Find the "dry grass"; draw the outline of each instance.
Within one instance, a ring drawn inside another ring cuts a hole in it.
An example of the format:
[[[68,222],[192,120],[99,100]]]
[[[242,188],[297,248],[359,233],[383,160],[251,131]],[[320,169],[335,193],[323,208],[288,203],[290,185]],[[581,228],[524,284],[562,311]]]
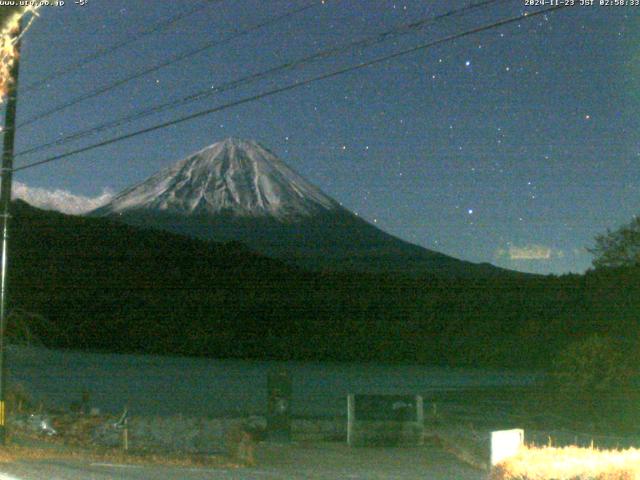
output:
[[[547,447],[541,448],[529,446],[522,449],[520,453],[495,467],[490,476],[490,480],[640,480],[640,450],[636,449],[620,450],[601,450],[589,448],[568,447],[562,448]]]
[[[73,414],[61,414],[52,418],[51,424],[59,434],[54,436],[44,436],[21,426],[13,425],[8,429],[8,445],[4,447],[0,446],[0,464],[22,460],[70,460],[147,465],[162,465],[180,467],[216,467],[233,468],[254,465],[253,446],[248,456],[240,454],[233,448],[227,455],[217,454],[203,454],[174,451],[168,452],[139,446],[126,452],[119,448],[97,446],[92,439],[93,433],[98,426],[112,423],[117,419],[107,416],[89,416]]]
[[[8,445],[0,448],[0,463],[8,463],[23,460],[72,460],[143,465],[162,465],[180,467],[196,467],[201,466],[226,468],[244,466],[221,455],[170,454],[140,451],[127,452],[117,449],[82,447],[78,445],[71,445],[52,439],[42,441],[27,446],[14,443],[10,441]],[[29,442],[30,438],[21,436],[25,442]]]

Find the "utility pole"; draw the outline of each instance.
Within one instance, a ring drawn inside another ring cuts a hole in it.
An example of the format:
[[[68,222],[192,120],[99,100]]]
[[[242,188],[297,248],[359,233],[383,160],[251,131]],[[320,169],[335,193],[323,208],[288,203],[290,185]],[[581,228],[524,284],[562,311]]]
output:
[[[2,221],[2,243],[0,273],[0,445],[6,445],[6,410],[5,395],[7,375],[5,344],[5,333],[7,321],[7,271],[9,228],[12,181],[17,99],[19,67],[20,35],[22,28],[20,21],[15,37],[17,41],[15,48],[16,54],[10,70],[10,76],[7,95],[7,101],[5,113],[3,153],[0,171],[1,178],[0,183],[0,209]]]

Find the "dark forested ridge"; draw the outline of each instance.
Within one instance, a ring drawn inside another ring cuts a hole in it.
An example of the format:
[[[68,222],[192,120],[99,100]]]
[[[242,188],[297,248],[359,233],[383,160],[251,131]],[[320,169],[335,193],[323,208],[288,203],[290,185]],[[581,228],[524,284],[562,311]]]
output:
[[[49,347],[225,357],[403,362],[451,365],[528,367],[545,366],[553,354],[572,341],[596,332],[633,340],[629,333],[638,331],[640,268],[613,269],[561,277],[496,276],[481,278],[404,277],[398,274],[310,273],[250,252],[242,244],[202,241],[156,231],[138,229],[99,218],[74,217],[35,209],[21,202],[15,202],[10,245],[10,308],[15,313],[8,331],[15,333],[22,316],[41,319],[28,324],[31,333]]]
[[[109,218],[138,227],[162,230],[194,238],[221,242],[238,241],[248,246],[253,251],[313,271],[354,271],[370,273],[397,274],[420,276],[424,274],[455,277],[527,276],[518,272],[500,268],[487,263],[478,264],[462,260],[403,241],[381,230],[346,210],[337,210],[317,214],[291,222],[281,221],[272,217],[244,217],[231,214],[193,215],[170,214],[161,212],[132,211],[111,215]]]

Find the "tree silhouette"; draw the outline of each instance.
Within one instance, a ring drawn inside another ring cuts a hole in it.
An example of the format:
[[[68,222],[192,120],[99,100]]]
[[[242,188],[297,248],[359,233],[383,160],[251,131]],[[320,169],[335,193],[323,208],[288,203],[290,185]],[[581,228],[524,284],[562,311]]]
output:
[[[630,223],[619,228],[613,231],[609,230],[604,234],[600,235],[595,238],[595,246],[587,250],[594,255],[593,265],[596,269],[603,268],[612,268],[640,266],[640,217],[635,217]]]

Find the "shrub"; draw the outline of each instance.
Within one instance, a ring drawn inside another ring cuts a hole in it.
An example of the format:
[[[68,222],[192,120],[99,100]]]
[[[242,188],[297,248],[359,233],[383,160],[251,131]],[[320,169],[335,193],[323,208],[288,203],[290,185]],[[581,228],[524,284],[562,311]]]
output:
[[[555,428],[567,428],[591,434],[600,433],[637,433],[639,414],[637,407],[640,391],[632,388],[633,372],[631,357],[622,343],[606,336],[592,335],[569,345],[556,356],[551,373],[549,385],[551,388],[546,407],[550,415],[556,417]]]
[[[609,391],[613,389],[626,389],[630,384],[632,377],[632,371],[630,357],[620,343],[609,337],[596,334],[570,344],[557,355],[552,368],[551,380],[555,386],[582,393],[590,393]]]

